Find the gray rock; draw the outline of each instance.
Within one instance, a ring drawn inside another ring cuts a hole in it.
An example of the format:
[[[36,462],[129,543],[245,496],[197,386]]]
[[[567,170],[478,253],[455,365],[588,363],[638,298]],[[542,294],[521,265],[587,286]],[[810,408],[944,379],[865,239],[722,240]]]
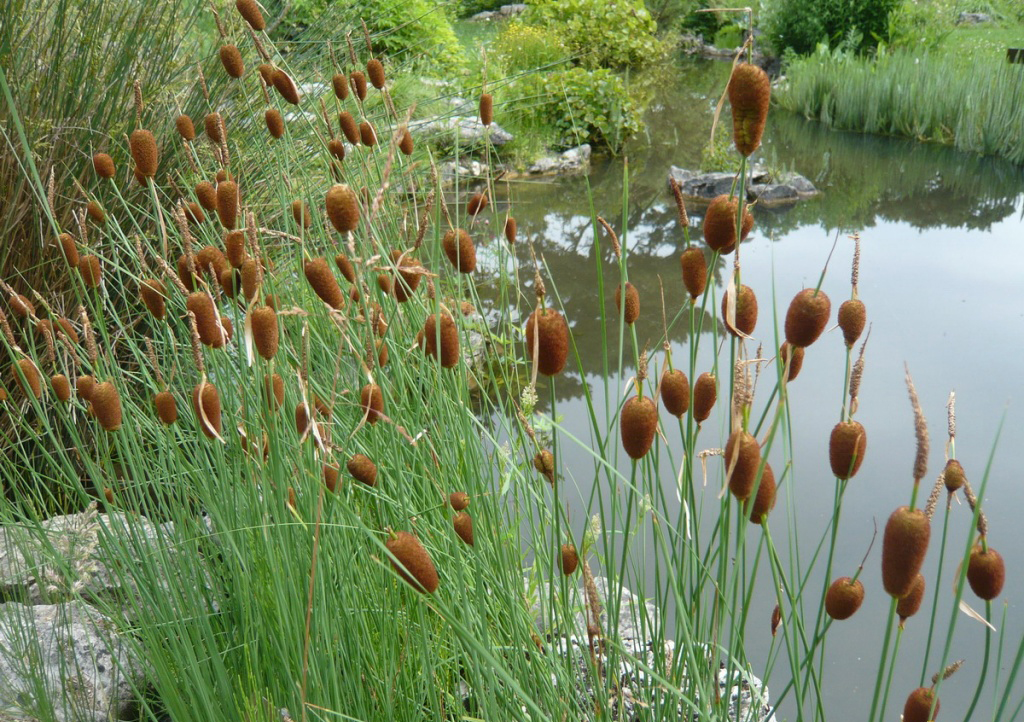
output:
[[[590,144],[583,144],[574,148],[567,150],[556,156],[550,156],[542,158],[533,163],[527,170],[526,175],[532,176],[541,175],[567,175],[587,172],[590,166],[591,148]]]
[[[660,612],[654,604],[643,600],[624,586],[621,591],[618,621],[614,633],[608,629],[607,602],[611,593],[609,579],[595,576],[594,584],[601,602],[601,625],[606,634],[615,634],[621,642],[623,654],[617,656],[617,667],[612,671],[609,657],[602,653],[600,666],[605,675],[614,675],[617,681],[612,687],[616,692],[610,701],[612,719],[628,722],[638,718],[640,710],[659,702],[664,709],[667,696],[659,679],[649,677],[645,670],[668,666],[676,652],[674,641],[665,640],[661,654],[657,654],[651,631],[660,626]],[[529,577],[524,580],[536,629],[550,640],[544,646],[545,653],[558,659],[555,664],[567,664],[573,671],[573,689],[568,691],[581,709],[594,709],[593,701],[596,695],[593,684],[594,677],[587,626],[586,598],[582,574],[567,581],[568,597],[566,601],[573,613],[572,621],[564,628],[553,628],[546,616],[548,599],[552,590],[560,604],[561,583],[543,583],[540,589],[531,590]],[[728,670],[723,667],[718,674],[719,695],[729,700],[728,719],[743,722],[776,722],[769,702],[769,693],[762,681],[747,670]],[[694,652],[702,666],[710,664],[713,658],[708,646],[701,644],[699,652]],[[699,719],[686,706],[679,705],[672,719],[679,720]]]
[[[748,201],[758,200],[761,205],[768,207],[788,205],[803,199],[816,196],[819,192],[809,180],[794,172],[786,172],[777,177],[772,176],[766,169],[756,166],[749,172],[746,193]],[[734,173],[716,172],[702,173],[673,166],[669,173],[670,179],[674,178],[679,184],[684,197],[689,201],[708,202],[718,195],[729,193],[738,179]]]
[[[958,17],[957,24],[975,24],[988,23],[994,21],[991,15],[985,13],[975,12],[961,12]]]
[[[413,135],[437,142],[443,147],[455,146],[456,137],[460,146],[465,148],[482,145],[487,139],[492,145],[499,146],[505,145],[513,139],[513,135],[493,122],[488,128],[476,117],[436,116],[409,123],[409,130]]]
[[[54,720],[92,720],[106,722],[111,719],[130,719],[137,715],[137,697],[133,690],[142,688],[145,683],[142,665],[114,634],[112,621],[80,600],[65,604],[29,606],[13,603],[0,605],[0,715],[21,719],[47,719],[51,707]]]
[[[478,22],[505,19],[523,13],[526,9],[528,5],[521,3],[502,5],[498,10],[492,11],[482,11],[471,16],[468,20]]]

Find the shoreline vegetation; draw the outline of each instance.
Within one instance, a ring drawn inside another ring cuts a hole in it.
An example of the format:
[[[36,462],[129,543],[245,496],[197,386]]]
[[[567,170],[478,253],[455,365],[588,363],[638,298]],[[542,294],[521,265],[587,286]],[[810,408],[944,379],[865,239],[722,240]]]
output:
[[[104,19],[102,0],[45,0],[33,21],[52,20],[51,36],[8,24],[3,39],[4,170],[18,199],[0,275],[0,515],[17,579],[3,604],[16,686],[3,711],[46,722],[97,721],[128,714],[148,722],[279,721],[735,719],[741,690],[755,675],[771,687],[771,701],[750,705],[745,722],[793,714],[824,721],[850,712],[826,709],[824,690],[841,655],[877,656],[877,678],[863,700],[866,721],[926,722],[963,697],[1001,722],[1017,716],[1024,640],[998,615],[1007,571],[983,508],[994,485],[978,449],[957,449],[954,397],[930,431],[908,368],[906,468],[891,478],[906,494],[856,568],[836,563],[846,498],[867,493],[857,480],[872,431],[858,420],[870,333],[871,299],[860,297],[860,240],[856,233],[761,288],[742,272],[754,219],[746,200],[723,192],[693,221],[677,186],[663,199],[676,210],[678,255],[666,259],[662,288],[631,283],[629,173],[622,172],[622,217],[599,217],[590,194],[579,198],[597,260],[592,279],[599,303],[601,403],[589,386],[561,281],[516,222],[515,194],[496,171],[504,152],[488,139],[494,122],[518,123],[526,148],[591,140],[613,148],[632,132],[634,91],[656,99],[657,86],[632,74],[668,43],[656,30],[672,3],[544,0],[501,51],[439,61],[484,129],[477,176],[444,187],[438,168],[467,151],[456,132],[447,143],[429,143],[409,132],[418,107],[443,106],[419,73],[449,37],[433,3],[378,3],[364,26],[355,15],[330,43],[274,42],[272,15],[255,0],[162,6],[169,26],[88,36],[81,22]],[[798,528],[793,437],[807,421],[786,391],[803,369],[805,348],[841,343],[843,358],[832,370],[835,420],[827,449],[834,493],[825,528]],[[738,188],[744,188],[768,118],[772,86],[763,69],[740,61],[722,89]],[[880,649],[828,646],[829,630],[855,616],[866,594],[890,600]],[[111,656],[80,660],[39,634],[34,606],[52,605],[63,632],[89,617]],[[570,435],[560,414],[558,387],[581,381],[590,438]],[[113,98],[90,82],[103,51],[118,50]],[[746,640],[771,621],[772,644],[765,660],[748,659]],[[139,59],[147,35],[180,31],[207,36],[160,46]],[[117,695],[86,691],[81,666],[114,678]],[[955,657],[954,635],[969,634],[985,651],[966,662]],[[922,659],[899,654],[904,634],[928,635]],[[660,338],[642,338],[635,328],[640,315],[660,317]],[[41,81],[60,65],[75,69],[73,86]],[[925,556],[937,561],[935,580],[922,577]],[[772,590],[767,608],[753,602],[764,583]],[[45,85],[53,97],[34,104],[32,91]],[[668,340],[681,328],[689,342],[677,349]],[[570,448],[587,462],[569,467]]]

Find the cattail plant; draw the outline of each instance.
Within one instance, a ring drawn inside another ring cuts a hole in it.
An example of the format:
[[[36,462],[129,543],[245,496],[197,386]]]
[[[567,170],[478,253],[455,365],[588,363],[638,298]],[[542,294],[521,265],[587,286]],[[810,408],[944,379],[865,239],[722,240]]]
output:
[[[705,241],[712,250],[724,254],[731,254],[736,246],[736,221],[738,213],[738,202],[737,198],[722,194],[713,199],[706,210],[703,225],[703,233]],[[743,213],[741,232],[739,240],[744,241],[754,225],[753,217],[745,206]]]
[[[358,198],[354,190],[346,184],[335,184],[329,190],[326,195],[325,203],[328,216],[332,224],[338,232],[343,234],[351,232],[358,228],[360,214]]]
[[[375,424],[383,414],[384,404],[383,396],[381,388],[377,384],[370,383],[363,386],[360,393],[360,400],[362,411],[368,423]]]
[[[300,100],[298,90],[292,78],[283,70],[279,68],[274,68],[272,76],[272,84],[284,100],[293,105],[298,105]]]
[[[830,300],[824,292],[818,289],[804,289],[793,298],[787,311],[785,322],[785,329],[786,339],[792,346],[805,347],[809,346],[820,336],[828,322],[831,310]]]
[[[267,129],[271,136],[276,139],[280,139],[284,134],[285,129],[284,120],[279,110],[275,108],[268,108],[264,114],[264,118]]]
[[[780,346],[778,357],[780,372],[786,374],[784,380],[790,382],[796,379],[802,368],[805,352],[803,347],[794,347],[787,341]],[[788,363],[788,372],[785,371]]]
[[[364,101],[367,94],[367,84],[366,77],[362,71],[356,70],[351,72],[350,77],[351,86],[359,101]]]
[[[175,120],[176,129],[184,141],[189,142],[195,141],[196,133],[194,124],[191,118],[187,115],[181,114]]]
[[[469,506],[470,498],[468,494],[463,491],[450,493],[449,502],[453,510],[457,512],[463,511]]]
[[[493,121],[493,96],[489,93],[484,93],[480,95],[479,106],[479,115],[481,122],[484,126],[489,126]]]
[[[216,192],[217,194],[217,213],[223,227],[228,230],[232,230],[236,227],[238,210],[238,184],[230,180],[226,180],[217,184]]]
[[[460,511],[452,519],[453,526],[456,533],[463,542],[469,546],[474,546],[473,524],[472,519],[468,512]]]
[[[732,111],[734,144],[742,156],[750,156],[760,145],[770,103],[771,83],[765,71],[758,66],[748,63],[740,63],[734,67],[727,87],[727,91]]]
[[[466,230],[460,228],[448,230],[443,238],[443,251],[455,269],[461,273],[470,274],[476,269],[476,250],[472,239]]]
[[[360,143],[361,138],[358,123],[349,111],[341,111],[338,116],[339,126],[343,134],[350,144],[357,145]]]
[[[368,61],[367,65],[366,74],[374,88],[378,90],[382,89],[385,85],[386,81],[386,77],[384,67],[381,61],[377,58],[373,58]]]
[[[234,79],[238,79],[242,77],[244,73],[244,63],[238,47],[232,44],[225,44],[220,47],[219,51],[219,55],[222,65],[229,76]]]
[[[332,87],[337,99],[342,101],[348,98],[349,92],[348,77],[343,73],[339,72],[332,75]]]
[[[633,284],[627,281],[625,285],[625,308],[623,312],[622,286],[616,287],[615,299],[616,307],[619,312],[623,314],[624,322],[629,325],[633,324],[638,318],[640,310],[639,293]]]
[[[662,375],[659,385],[662,403],[665,409],[672,415],[680,418],[688,411],[690,404],[690,388],[689,381],[685,373],[678,369],[670,369],[666,368]]]
[[[143,129],[137,129],[129,136],[130,151],[139,173],[146,178],[151,178],[156,175],[159,159],[158,147],[151,131]]]
[[[274,309],[265,306],[251,309],[249,313],[253,340],[259,354],[266,360],[272,359],[278,350],[278,328],[277,315]]]
[[[62,254],[69,267],[77,268],[79,261],[79,255],[76,242],[70,234],[63,233],[58,236],[58,242],[60,246]]]
[[[122,407],[119,392],[112,382],[106,381],[94,385],[89,398],[95,417],[105,431],[110,432],[119,430],[122,425]]]
[[[34,363],[29,358],[22,358],[12,365],[11,374],[14,382],[19,385],[26,397],[30,396],[39,399],[42,395],[42,388],[39,371]]]
[[[728,290],[723,296],[721,309],[723,322],[727,330],[734,336],[751,336],[756,326],[758,315],[758,308],[756,296],[751,288],[745,285],[741,285],[737,288],[733,320],[728,312],[731,301],[731,295]]]
[[[707,279],[707,264],[703,251],[695,246],[690,246],[680,256],[683,283],[694,303],[705,291]]]
[[[218,390],[208,381],[202,380],[193,388],[192,395],[193,408],[201,430],[209,438],[220,438],[222,427],[221,404]]]
[[[710,372],[704,372],[695,380],[692,398],[692,416],[696,422],[701,423],[709,417],[717,399],[717,381],[715,375]]]
[[[91,255],[80,256],[78,267],[79,273],[85,286],[89,288],[96,288],[100,285],[102,278],[101,264],[98,257]]]
[[[439,587],[439,578],[435,567],[430,557],[417,537],[408,532],[398,531],[386,543],[386,548],[394,558],[390,560],[395,571],[411,586],[418,591],[433,593]]]
[[[341,290],[326,261],[321,258],[315,258],[304,263],[304,275],[317,296],[321,300],[332,308],[337,309],[343,308],[345,303],[344,295]]]
[[[440,313],[440,325],[438,325],[438,314],[432,314],[427,318],[423,328],[423,341],[426,354],[439,360],[442,368],[453,368],[458,364],[460,346],[459,342],[458,329],[453,318],[447,313]]]
[[[114,177],[115,173],[115,167],[112,157],[106,153],[96,153],[93,157],[93,164],[96,174],[103,179],[109,179]]]
[[[730,434],[725,447],[724,458],[729,489],[732,494],[740,501],[745,501],[753,491],[761,461],[761,450],[757,441],[749,432],[739,429]]]
[[[159,279],[144,279],[139,285],[139,291],[141,299],[149,312],[158,320],[164,320],[166,316],[166,306],[167,292],[165,286]]]
[[[369,121],[364,121],[359,124],[359,133],[360,141],[364,147],[370,148],[377,144],[377,136],[376,131],[373,126]]]
[[[972,549],[969,557],[967,571],[967,579],[972,590],[980,599],[989,601],[998,597],[1002,590],[1005,580],[1005,564],[1001,555],[995,549],[979,542]]]
[[[154,405],[158,417],[163,424],[168,425],[174,424],[177,421],[178,415],[176,399],[170,391],[166,389],[157,393],[154,397]]]
[[[865,594],[862,582],[848,577],[839,577],[831,583],[825,595],[824,604],[826,612],[830,617],[836,620],[844,620],[849,618],[858,611],[863,602]]]
[[[578,567],[579,558],[575,545],[569,543],[561,544],[560,553],[558,558],[559,568],[563,575],[568,576],[572,575]]]
[[[505,220],[504,230],[504,234],[507,242],[511,245],[515,245],[517,238],[517,230],[518,228],[516,219],[510,216]]]

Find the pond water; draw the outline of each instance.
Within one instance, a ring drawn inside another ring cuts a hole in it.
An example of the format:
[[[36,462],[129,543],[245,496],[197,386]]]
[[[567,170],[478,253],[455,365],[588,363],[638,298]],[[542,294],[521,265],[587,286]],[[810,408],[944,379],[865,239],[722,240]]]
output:
[[[756,227],[742,249],[743,282],[756,290],[761,310],[750,353],[763,341],[766,357],[776,348],[772,296],[780,325],[790,298],[803,287],[815,286],[836,237],[839,243],[822,287],[833,300],[833,312],[848,295],[854,230],[863,238],[859,296],[866,304],[871,333],[857,419],[866,427],[869,443],[864,464],[845,495],[834,575],[852,574],[867,550],[876,522],[880,531],[862,574],[868,597],[858,615],[831,628],[825,666],[824,705],[830,719],[866,719],[890,602],[880,586],[881,529],[893,509],[909,502],[915,449],[912,414],[904,384],[904,362],[911,369],[932,436],[926,486],[934,481],[944,462],[947,396],[957,392],[957,453],[975,487],[980,485],[990,452],[1002,427],[983,504],[989,519],[989,540],[1006,558],[1008,579],[992,619],[1014,646],[1023,634],[1024,569],[1019,550],[1024,544],[1024,486],[1018,457],[1024,439],[1024,173],[1009,163],[904,140],[835,132],[781,111],[771,112],[761,154],[773,166],[791,168],[811,179],[824,193],[781,211],[755,208]],[[659,87],[648,114],[648,135],[618,158],[596,158],[589,178],[512,182],[510,190],[521,239],[530,238],[549,268],[575,337],[583,375],[573,361],[556,383],[562,464],[574,533],[579,534],[597,505],[591,479],[597,478],[591,450],[566,441],[568,433],[585,443],[594,443],[583,388],[589,385],[595,409],[615,408],[633,368],[628,356],[619,374],[617,338],[610,339],[608,358],[603,358],[599,309],[617,319],[613,297],[619,275],[608,243],[602,242],[602,259],[595,258],[587,185],[596,211],[626,238],[629,277],[642,295],[636,338],[657,348],[662,332],[657,279],[663,279],[670,320],[684,303],[678,258],[685,244],[666,182],[670,165],[695,168],[710,131],[713,108],[729,74],[725,62],[684,60]],[[801,377],[790,386],[793,468],[782,485],[771,523],[777,545],[809,557],[831,515],[835,482],[827,463],[828,434],[840,414],[845,348],[837,328],[809,348]],[[966,658],[963,671],[943,684],[942,717],[962,719],[976,684],[983,650],[983,626],[964,616],[956,631],[950,659]],[[922,612],[907,623],[885,719],[897,718],[907,693],[919,684],[934,588],[929,586]],[[767,567],[760,569],[745,646],[755,674],[762,676],[770,648],[769,619],[775,600]],[[940,650],[952,609],[954,566],[946,559],[936,625]],[[950,528],[956,551],[963,549],[971,519],[967,505],[954,503]],[[700,450],[718,445],[726,422],[721,401],[698,441]],[[674,489],[682,442],[670,432],[671,454],[661,454],[661,478]],[[685,368],[688,342],[684,319],[669,331],[675,360]],[[776,692],[790,679],[784,658],[766,679]],[[710,368],[713,343],[707,335],[700,347],[697,370]],[[989,684],[975,718],[990,718],[993,694]],[[779,708],[779,720],[800,717],[791,695]],[[716,308],[729,267],[714,268]],[[623,172],[629,175],[627,232],[623,234]],[[691,208],[692,237],[700,239],[701,209]],[[923,569],[927,580],[935,579],[938,555],[932,553]],[[530,267],[526,242],[515,248],[521,270]],[[1016,646],[1007,650],[998,673],[1005,680]],[[597,263],[603,264],[606,298],[598,298]],[[607,387],[616,397],[605,399],[604,369],[616,374]],[[754,404],[758,414],[767,402],[768,391],[760,390]],[[780,447],[769,456],[777,470],[784,466]],[[717,491],[712,480],[703,495],[712,505]],[[812,582],[820,588],[825,574],[820,563]],[[964,598],[980,610],[985,608],[967,589]],[[629,460],[620,452],[619,468],[628,476]],[[942,518],[942,504],[933,524],[936,541]],[[756,542],[760,529],[751,525],[747,544]],[[933,647],[928,675],[940,664]],[[1015,705],[1022,695],[1019,684],[1010,702]]]

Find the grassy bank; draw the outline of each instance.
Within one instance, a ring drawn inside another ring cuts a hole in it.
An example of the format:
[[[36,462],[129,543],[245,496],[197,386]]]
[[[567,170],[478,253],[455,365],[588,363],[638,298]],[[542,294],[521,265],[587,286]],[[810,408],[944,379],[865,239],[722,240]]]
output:
[[[62,298],[9,273],[2,333],[3,522],[42,536],[43,516],[90,507],[122,515],[128,531],[103,531],[98,543],[128,591],[111,599],[88,597],[90,566],[52,559],[48,600],[85,599],[102,609],[151,674],[138,714],[145,720],[614,720],[628,702],[643,720],[729,718],[730,693],[753,673],[771,674],[773,699],[753,720],[781,702],[820,720],[849,713],[824,709],[828,631],[843,615],[825,607],[829,587],[879,589],[877,570],[832,569],[845,495],[866,451],[855,422],[865,342],[843,326],[845,360],[832,370],[838,441],[826,528],[800,532],[774,492],[793,497],[791,437],[802,422],[786,391],[796,368],[774,354],[780,344],[843,343],[838,333],[817,339],[836,314],[821,301],[857,298],[857,273],[824,276],[825,253],[792,272],[821,280],[803,292],[789,278],[757,291],[767,351],[748,338],[757,322],[753,290],[742,286],[739,243],[745,210],[720,198],[716,224],[705,214],[701,244],[681,206],[675,240],[689,251],[683,285],[677,256],[666,261],[664,301],[655,287],[630,291],[629,175],[624,181],[621,219],[590,218],[585,231],[596,249],[592,284],[601,300],[625,292],[613,315],[599,304],[603,404],[594,402],[559,281],[541,257],[517,261],[514,199],[500,204],[491,146],[484,144],[482,178],[443,186],[433,150],[404,133],[411,113],[392,91],[410,80],[372,62],[373,37],[319,56],[301,70],[228,7],[222,44],[238,46],[244,71],[229,81],[218,56],[199,58],[206,76],[222,78],[223,92],[205,93],[198,79],[189,94],[195,138],[174,104],[144,90],[128,131],[157,129],[159,163],[146,141],[109,130],[109,159],[72,158],[66,170],[81,175],[83,188],[58,187],[103,204],[105,215],[70,226],[39,201],[35,216],[57,226],[44,255],[73,291]],[[972,549],[988,544],[980,503],[936,509],[945,481],[924,482],[928,437],[914,397],[919,458],[904,487],[915,518],[951,524],[930,546],[946,575],[934,588],[955,586],[952,615],[928,598],[919,613],[938,641],[914,670],[937,696],[954,661],[945,641],[965,622],[954,606],[965,597]],[[1011,719],[1024,641],[979,631],[996,648],[958,673],[959,687],[991,692],[1001,719]],[[891,689],[902,632],[893,598],[884,648],[856,650],[879,659],[868,722],[893,716],[912,689]],[[771,579],[777,642],[755,671],[745,644],[773,615],[751,604],[758,579]],[[591,433],[575,438],[561,425],[559,388],[581,383]],[[811,295],[814,321],[789,329],[789,299]],[[20,712],[47,721],[58,717],[44,694],[22,700]],[[661,318],[662,337],[640,338],[632,322],[638,312]],[[631,588],[652,605],[623,609],[622,588]],[[683,327],[690,345],[673,357],[667,338]],[[700,280],[700,267],[725,270],[723,288]],[[890,547],[888,556],[904,577],[917,570]],[[835,255],[847,268],[859,248],[849,241]],[[631,619],[640,639],[625,639],[619,613]],[[589,524],[573,526],[569,509],[586,508]],[[25,177],[40,200],[48,195],[40,177]],[[569,466],[568,447],[576,447],[588,463]],[[563,653],[568,631],[575,632],[576,658]],[[989,476],[971,469],[979,499]],[[598,594],[594,574],[608,578],[608,592]],[[170,520],[154,543],[150,524]],[[590,496],[578,493],[579,478],[593,482]],[[606,254],[618,260],[611,273],[599,262]],[[992,602],[971,601],[993,619]],[[1007,672],[993,681],[989,661]]]

